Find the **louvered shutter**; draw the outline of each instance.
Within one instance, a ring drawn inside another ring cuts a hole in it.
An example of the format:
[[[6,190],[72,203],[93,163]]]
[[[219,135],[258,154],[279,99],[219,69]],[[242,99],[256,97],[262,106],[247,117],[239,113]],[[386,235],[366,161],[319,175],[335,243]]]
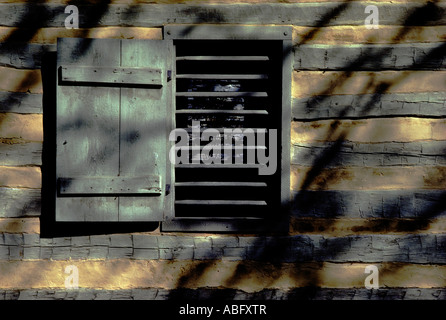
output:
[[[171,182],[171,166],[168,160],[168,136],[172,126],[172,82],[169,78],[173,48],[172,41],[150,40],[87,39],[64,38],[58,40],[57,61],[58,76],[57,91],[57,139],[56,172],[57,178],[56,221],[161,221],[172,212],[168,189]]]
[[[287,72],[291,70],[289,53],[291,29],[279,27],[267,27],[260,30],[254,27],[216,26],[167,26],[164,31],[165,39],[173,39],[175,48],[175,128],[186,130],[189,134],[190,155],[191,163],[175,164],[175,220],[162,223],[164,231],[224,231],[280,229],[287,229],[286,215],[281,212],[282,205],[289,201],[289,180],[282,178],[288,176],[287,167],[289,156],[281,144],[289,144],[289,95],[287,83],[291,83]],[[258,132],[267,132],[265,145],[248,143],[244,140],[241,147],[243,153],[236,153],[236,138],[229,144],[229,153],[224,148],[225,141],[221,145],[221,163],[206,163],[208,141],[204,139],[194,145],[193,131],[199,120],[201,134],[208,129],[218,130],[224,139],[226,129],[252,129],[257,133],[254,141],[258,142]],[[277,154],[277,170],[271,175],[259,175],[260,163],[248,161],[251,148],[257,153],[261,148],[263,152]],[[275,139],[276,150],[271,150],[268,139]],[[277,136],[270,134],[274,130]]]
[[[270,58],[267,54],[261,55],[268,50],[259,50],[260,42],[242,43],[221,40],[217,42],[199,41],[176,42],[176,127],[192,131],[194,121],[200,124],[201,135],[205,129],[218,130],[222,139],[219,143],[221,147],[221,156],[213,155],[216,159],[220,157],[221,164],[204,164],[206,154],[202,151],[208,141],[201,141],[196,154],[193,149],[190,156],[195,163],[176,165],[175,204],[177,217],[195,217],[204,219],[227,218],[262,218],[268,213],[267,206],[274,200],[268,186],[271,182],[271,177],[258,175],[259,164],[246,162],[249,147],[255,153],[263,146],[249,145],[241,134],[234,137],[225,137],[225,130],[239,129],[241,133],[246,129],[266,129],[274,125],[270,94],[271,89],[268,85],[271,80]],[[236,154],[234,145],[240,141],[241,152]]]

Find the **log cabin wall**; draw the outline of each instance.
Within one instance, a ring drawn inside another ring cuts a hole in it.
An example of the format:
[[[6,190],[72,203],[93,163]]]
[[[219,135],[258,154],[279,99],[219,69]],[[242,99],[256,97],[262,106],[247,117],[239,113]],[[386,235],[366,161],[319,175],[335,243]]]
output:
[[[199,298],[218,297],[255,299],[446,299],[446,293],[446,119],[446,74],[445,67],[446,3],[441,1],[309,1],[228,0],[212,1],[54,1],[36,2],[0,0],[0,299],[171,299],[185,296]],[[136,228],[84,229],[81,223],[73,229],[45,230],[46,205],[42,200],[42,170],[53,163],[43,153],[44,135],[51,113],[51,70],[58,37],[137,39],[163,39],[163,26],[171,24],[289,25],[293,28],[293,63],[291,93],[292,98],[290,143],[291,165],[291,213],[288,235],[276,235],[161,232],[158,224],[147,224]],[[64,27],[66,5],[76,5],[79,10],[79,30]],[[375,265],[379,272],[379,288],[366,289],[366,267]],[[374,5],[379,11],[379,29],[370,28],[365,23],[367,5]],[[66,281],[71,265],[79,271],[79,289],[66,288]]]

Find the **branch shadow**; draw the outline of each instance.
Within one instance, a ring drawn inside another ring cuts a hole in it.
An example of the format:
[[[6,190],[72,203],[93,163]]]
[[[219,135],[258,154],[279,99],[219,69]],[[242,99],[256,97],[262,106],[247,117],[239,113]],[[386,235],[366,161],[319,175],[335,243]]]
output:
[[[56,223],[54,215],[55,183],[55,125],[56,85],[55,81],[56,69],[56,53],[44,53],[42,61],[44,142],[42,160],[42,192],[41,237],[49,237],[117,233],[153,230],[158,227],[158,223],[140,224],[114,224],[92,223],[87,225],[83,223]],[[308,197],[307,192],[326,167],[330,165],[350,133],[346,130],[339,133],[340,124],[339,120],[334,120],[326,136],[327,140],[335,135],[338,139],[317,158],[304,180],[301,189],[289,203],[293,205],[298,204],[304,212],[320,205],[320,199]],[[253,244],[254,252],[249,253],[249,258],[270,263],[275,267],[279,277],[283,267],[283,261],[308,260],[311,252],[295,251],[299,246],[311,248],[311,244],[298,242],[283,238],[266,237],[262,236]],[[15,30],[0,47],[1,51],[10,52],[23,49],[25,45],[44,24],[51,15],[45,8],[36,4],[29,4],[29,9]],[[410,12],[401,31],[393,39],[399,41],[410,32],[411,26],[430,25],[441,18],[445,14],[437,4],[439,0],[426,3],[427,4]],[[413,232],[426,229],[429,221],[446,212],[446,192],[441,192],[433,197],[432,204],[424,207],[423,211],[418,214],[419,224],[401,224],[399,231]],[[209,261],[202,261],[186,272],[177,282],[177,290],[173,290],[167,299],[181,299],[190,298],[190,291],[182,289],[202,276],[213,264]],[[376,84],[371,80],[366,88],[374,91],[369,101],[363,101],[360,116],[365,117],[378,103],[383,95],[387,93],[397,83],[404,80],[405,75],[401,75],[391,83],[383,82]],[[382,50],[367,54],[343,67],[344,73],[339,82],[334,86],[342,86],[352,75],[354,71],[373,61],[379,61],[389,53],[389,47]],[[317,36],[318,32],[340,13],[348,8],[350,2],[344,2],[334,10],[329,12],[304,36],[299,44],[304,44]],[[410,69],[421,69],[429,62],[444,60],[446,53],[446,44],[442,43],[428,53],[421,59],[414,62]],[[316,293],[321,283],[320,275],[315,272],[309,274],[304,291],[297,298],[311,299]],[[229,287],[234,287],[249,275],[251,271],[241,262],[231,277],[227,279],[225,284]],[[349,242],[341,238],[334,241],[321,256],[331,259],[336,258],[337,252],[343,252],[349,246]],[[196,23],[225,23],[226,19],[217,12],[212,15],[199,11]],[[95,25],[107,11],[109,1],[102,1],[98,7],[89,14],[89,25]],[[308,102],[308,109],[317,103],[323,103],[325,98],[331,94],[334,87],[324,89]],[[221,299],[234,297],[234,291],[229,289],[225,291],[217,291],[212,296]],[[336,177],[330,177],[317,186],[319,190],[325,190]],[[328,207],[330,215],[339,216],[343,211],[340,207]],[[5,96],[0,103],[5,106],[15,96],[11,93]],[[334,118],[344,118],[349,112],[345,108]],[[381,230],[388,225],[370,226],[372,230]],[[88,49],[88,41],[85,46],[79,49],[80,54]],[[29,79],[24,79],[21,85],[29,84]],[[193,31],[193,25],[184,32],[189,33]],[[420,193],[419,198],[430,197]],[[374,67],[378,69],[381,65],[377,62]],[[21,28],[32,24],[33,28]],[[396,212],[394,216],[399,217],[401,212]],[[75,4],[75,0],[68,3]],[[186,10],[183,14],[190,14]],[[295,299],[296,295],[290,294]],[[130,10],[127,14],[132,14]]]
[[[331,203],[322,199],[317,195],[312,196],[310,188],[322,173],[324,169],[329,167],[338,154],[342,146],[349,136],[349,131],[341,128],[339,119],[345,118],[349,111],[347,106],[337,114],[326,134],[326,140],[331,141],[333,137],[337,137],[331,145],[322,151],[314,161],[299,190],[290,202],[290,206],[299,206],[302,216],[314,216],[313,209],[321,207],[321,199],[324,204],[322,218],[337,217],[342,217],[344,209],[337,206],[335,200]],[[296,245],[313,248],[310,243],[301,243],[274,237],[259,236],[252,246],[255,251],[244,258],[263,262],[274,265],[279,277],[284,266],[282,262],[311,261],[312,257],[308,252],[296,250]],[[408,221],[404,220],[396,222],[391,218],[380,222],[370,221],[358,231],[386,232],[392,229],[392,231],[414,233],[418,231],[427,230],[432,220],[446,212],[446,192],[439,191],[428,203],[422,206],[423,210],[417,214],[416,218]],[[342,67],[343,72],[339,82],[317,94],[309,100],[307,107],[312,108],[314,104],[320,104],[330,95],[335,87],[342,86],[353,74],[357,70],[362,70],[364,66],[372,65],[375,70],[379,70],[382,65],[380,61],[390,53],[392,47],[385,48],[368,53]],[[431,25],[441,18],[443,10],[437,6],[436,1],[427,3],[421,7],[409,12],[403,28],[394,36],[393,40],[400,41],[410,32],[412,26]],[[368,100],[363,99],[358,117],[366,117],[374,107],[379,106],[380,99],[396,84],[404,80],[405,75],[401,75],[390,82],[383,81],[375,84],[372,78],[364,89],[373,91]],[[314,299],[321,286],[321,273],[317,271],[307,274],[307,281],[304,287],[291,290],[285,298],[294,299]],[[351,244],[349,238],[333,238],[321,252],[322,261],[336,261],[338,254],[347,250]],[[417,70],[432,66],[432,62],[437,63],[445,58],[446,52],[445,48],[446,44],[442,43],[412,64],[408,69]],[[199,269],[191,268],[177,283],[177,289],[167,298],[172,299],[190,299],[189,290],[181,290],[189,277],[195,279],[203,273],[203,269],[210,268],[211,264],[202,263]],[[321,21],[306,34],[302,36],[301,40],[294,49],[316,37],[321,28],[325,26],[341,12],[347,8],[349,4],[345,2],[331,12],[327,13]],[[226,280],[225,285],[229,288],[233,288],[250,274],[245,265],[240,263],[232,276]],[[417,198],[417,192],[415,189],[414,198],[398,197],[399,206],[393,206],[389,204],[389,208],[382,208],[387,217],[401,217],[401,208],[411,206],[403,202]],[[316,190],[327,190],[328,186],[339,177],[335,175],[325,179],[322,184],[318,181]],[[218,299],[231,299],[234,295],[233,289],[227,289],[226,295],[219,295]],[[265,299],[265,294],[249,296],[254,299]],[[397,273],[398,268],[382,271]],[[421,192],[418,198],[430,197]],[[330,219],[327,228],[337,220]],[[379,298],[385,298],[387,294],[383,293]]]

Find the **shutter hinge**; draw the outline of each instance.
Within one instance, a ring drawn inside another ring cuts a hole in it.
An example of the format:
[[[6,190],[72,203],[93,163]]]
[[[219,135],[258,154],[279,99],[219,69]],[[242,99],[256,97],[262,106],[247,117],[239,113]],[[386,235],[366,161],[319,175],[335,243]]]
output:
[[[171,81],[172,79],[172,72],[173,71],[169,70],[167,72],[167,82]]]

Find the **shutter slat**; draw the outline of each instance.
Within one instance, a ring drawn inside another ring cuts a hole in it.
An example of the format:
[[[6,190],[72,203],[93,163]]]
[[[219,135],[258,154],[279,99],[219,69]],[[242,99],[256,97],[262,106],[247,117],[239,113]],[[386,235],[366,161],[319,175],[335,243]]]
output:
[[[267,129],[265,128],[248,128],[250,129],[257,133],[267,133]],[[223,134],[225,131],[226,130],[234,130],[234,128],[213,128],[211,129],[216,130],[219,132]],[[183,130],[190,134],[194,129],[192,128],[177,128]],[[210,128],[200,128],[200,134],[205,130]],[[244,128],[235,128],[237,129],[244,130],[246,129]]]
[[[228,182],[208,181],[204,181],[202,182],[177,182],[176,181],[175,186],[182,187],[267,187],[267,183],[261,182]]]
[[[223,169],[255,169],[260,168],[265,166],[266,165],[256,164],[178,164],[177,163],[176,168],[186,168],[197,169],[195,168],[202,169],[216,169],[214,168]]]
[[[176,77],[178,79],[190,79],[217,80],[259,80],[268,79],[268,75],[266,74],[177,74]]]
[[[264,201],[240,200],[177,200],[176,199],[175,204],[182,205],[216,205],[237,206],[265,206],[268,204]]]
[[[211,109],[178,109],[180,110],[176,110],[176,114],[226,114],[245,115],[268,115],[268,111],[266,110],[231,110]]]
[[[238,220],[263,220],[263,218],[259,217],[255,217],[235,216],[226,216],[228,217],[220,216],[189,216],[187,217],[179,217],[175,219],[179,221],[183,220],[199,220],[197,221],[204,220],[214,220],[212,221],[219,220],[225,221]]]
[[[269,61],[269,57],[267,56],[179,56],[175,59],[178,61]]]
[[[71,66],[60,66],[61,78],[63,82],[79,83],[102,84],[111,84],[131,86],[132,85],[151,85],[162,86],[162,73],[161,69],[157,69],[133,67],[117,68],[119,67]]]
[[[266,92],[203,92],[196,91],[192,92],[177,92],[176,95],[178,97],[268,97],[268,93]]]
[[[58,178],[59,190],[60,195],[77,195],[84,196],[90,194],[104,194],[109,195],[132,194],[142,194],[161,195],[162,192],[161,177],[159,176],[137,177],[103,177],[87,177],[65,178]]]
[[[239,148],[245,150],[265,150],[266,148],[266,146],[252,146],[242,145],[240,146],[235,146],[234,149],[236,148],[238,149]],[[206,146],[189,146],[185,147],[181,146],[176,146],[175,149],[178,150],[188,149],[191,150],[201,150]],[[222,144],[221,149],[225,149],[226,146]],[[229,146],[227,147],[232,149],[234,147],[230,146]],[[218,146],[220,146],[220,144],[215,144]]]

